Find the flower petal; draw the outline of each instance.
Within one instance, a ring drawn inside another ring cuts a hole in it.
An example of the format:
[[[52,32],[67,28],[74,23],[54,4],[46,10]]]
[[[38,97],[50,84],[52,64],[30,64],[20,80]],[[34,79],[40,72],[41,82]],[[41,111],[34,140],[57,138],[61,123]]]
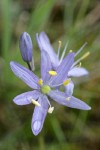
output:
[[[74,84],[71,80],[70,83],[68,85],[64,86],[65,90],[65,93],[69,94],[67,95],[72,95],[73,94]]]
[[[45,51],[41,51],[41,76],[45,84],[46,80],[47,82],[50,77],[50,74],[48,73],[51,69],[51,65],[50,58],[47,52]]]
[[[90,110],[92,108],[84,102],[77,98],[73,96],[72,96],[67,105],[68,107],[75,108],[83,110]]]
[[[53,48],[49,40],[49,39],[45,33],[46,32],[41,32],[39,37],[37,33],[36,35],[36,39],[39,47],[41,51],[44,50],[49,54],[52,64],[52,65],[55,69],[57,67],[59,62],[58,59],[58,58],[54,50],[53,49]]]
[[[21,79],[30,87],[34,89],[38,89],[39,88],[37,83],[38,83],[39,78],[31,71],[28,69],[24,67],[16,62],[12,61],[11,63],[10,61],[10,65],[12,70],[15,75]]]
[[[65,100],[67,97],[65,93],[60,91],[58,89],[56,90],[51,90],[48,94],[51,98],[60,104],[64,105],[63,102],[65,103]]]
[[[50,85],[51,87],[56,86],[62,84],[64,80],[65,80],[70,69],[74,61],[74,53],[69,53],[62,61],[60,65],[58,67],[56,71],[57,73],[57,75],[53,77],[51,77],[50,81]]]
[[[36,99],[34,100],[38,99],[40,93],[36,90],[28,92],[26,92],[21,94],[17,96],[13,99],[13,102],[18,105],[26,105],[31,103],[31,99]]]
[[[79,109],[85,110],[89,110],[92,108],[89,106],[84,102],[72,96],[71,96],[69,100],[69,96],[63,92],[61,92],[57,90],[53,91],[51,90],[48,95],[53,99],[60,104],[64,105],[68,107]]]
[[[68,72],[68,76],[76,77],[85,76],[83,75],[88,75],[89,73],[85,68],[81,67],[74,67]]]
[[[34,135],[38,135],[41,130],[42,130],[45,118],[48,111],[48,103],[47,96],[43,95],[41,95],[38,100],[38,102],[39,102],[41,106],[40,107],[36,106],[35,107],[32,119],[32,126],[31,124],[32,128],[32,131]]]

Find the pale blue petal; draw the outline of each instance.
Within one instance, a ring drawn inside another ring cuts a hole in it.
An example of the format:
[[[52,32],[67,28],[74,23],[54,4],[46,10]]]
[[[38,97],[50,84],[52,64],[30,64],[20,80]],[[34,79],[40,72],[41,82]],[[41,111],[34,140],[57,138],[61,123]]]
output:
[[[48,73],[51,69],[51,63],[50,58],[47,52],[45,51],[41,51],[41,76],[45,84],[47,80],[48,81],[50,77],[50,74]]]
[[[89,73],[85,68],[81,67],[74,67],[68,72],[68,76],[77,77],[88,75]]]
[[[48,101],[47,96],[43,95],[40,97],[39,96],[38,102],[39,102],[41,106],[40,107],[36,106],[35,107],[32,119],[32,126],[31,124],[33,134],[36,135],[38,135],[42,129],[43,127],[44,121],[48,111]]]
[[[90,110],[92,108],[84,102],[77,98],[73,96],[72,96],[67,105],[69,107],[83,110]]]
[[[38,44],[41,51],[44,50],[48,53],[52,63],[52,65],[55,69],[58,65],[59,61],[57,56],[50,42],[48,37],[47,36],[44,32],[41,32],[39,36],[38,35],[37,33],[36,35],[36,39]]]
[[[72,95],[73,93],[74,88],[74,84],[71,80],[70,83],[68,85],[64,86],[65,90],[65,93],[69,94],[67,95]]]
[[[16,62],[12,61],[11,63],[10,61],[10,66],[14,74],[21,79],[30,87],[34,89],[38,89],[39,88],[38,83],[39,78],[31,71],[28,69],[24,67]]]
[[[69,53],[62,61],[60,65],[58,67],[56,71],[57,73],[57,75],[52,77],[51,78],[49,82],[49,83],[51,87],[56,86],[62,84],[65,79],[67,78],[68,74],[69,71],[74,61],[74,53]]]
[[[60,104],[64,105],[65,104],[65,100],[68,97],[66,96],[67,94],[65,94],[65,93],[58,90],[52,90],[48,94],[51,98]],[[64,103],[64,104],[63,104]]]
[[[51,90],[48,95],[54,100],[60,104],[64,105],[68,107],[73,108],[84,110],[89,110],[92,108],[89,106],[84,102],[72,96],[71,96],[70,100],[68,100],[66,99],[70,97],[69,96],[63,92],[61,92],[57,90],[58,91],[54,90],[55,91]]]
[[[18,105],[26,105],[31,103],[31,99],[37,100],[38,98],[40,93],[38,91],[34,90],[35,91],[31,91],[23,93],[17,96],[13,99],[13,102]]]

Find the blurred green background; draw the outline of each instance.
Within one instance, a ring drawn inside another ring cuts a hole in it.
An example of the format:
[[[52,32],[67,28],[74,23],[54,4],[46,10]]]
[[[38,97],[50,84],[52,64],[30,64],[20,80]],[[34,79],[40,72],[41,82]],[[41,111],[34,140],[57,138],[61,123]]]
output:
[[[100,0],[33,0],[1,0],[0,3],[0,150],[67,150],[100,150],[100,84],[100,60]],[[38,47],[36,43],[35,36],[37,32],[45,31],[50,38],[51,42],[56,50],[58,49],[58,41],[61,40],[62,44],[62,51],[67,41],[69,41],[68,50],[72,49],[72,50],[76,51],[86,42],[88,42],[87,46],[85,47],[80,56],[87,51],[90,51],[91,55],[82,62],[82,66],[86,67],[89,70],[90,74],[88,77],[82,77],[77,79],[73,79],[76,85],[74,91],[74,96],[75,96],[83,100],[87,103],[92,107],[92,111],[87,111],[77,110],[58,105],[57,103],[54,103],[55,109],[53,113],[47,115],[44,126],[42,131],[39,135],[35,137],[32,133],[31,128],[31,120],[33,112],[34,106],[32,105],[22,106],[18,106],[13,103],[13,98],[17,95],[30,90],[30,88],[26,85],[19,79],[13,74],[9,66],[9,61],[14,60],[26,66],[26,64],[22,61],[19,49],[19,35],[24,31],[28,32],[31,35],[34,46],[35,73],[39,75],[40,60],[39,59],[40,56]]]

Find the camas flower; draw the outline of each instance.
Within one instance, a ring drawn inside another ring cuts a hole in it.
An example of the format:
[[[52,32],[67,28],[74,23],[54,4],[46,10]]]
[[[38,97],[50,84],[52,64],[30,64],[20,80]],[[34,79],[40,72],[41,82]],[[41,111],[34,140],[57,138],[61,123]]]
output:
[[[59,58],[60,51],[61,45],[61,41],[59,41],[58,54],[56,54],[52,46],[48,37],[45,33],[46,32],[41,32],[39,36],[37,32],[36,37],[36,39],[39,47],[41,51],[44,50],[49,54],[53,69],[56,71],[57,68],[63,60],[65,55],[66,50],[68,45],[68,42],[66,45],[62,54],[61,58]],[[68,74],[66,74],[66,78],[69,78],[69,82],[70,80],[69,84],[65,85],[67,84],[64,85],[65,91],[67,94],[71,95],[73,94],[74,84],[71,79],[70,77],[78,77],[86,75],[90,74],[89,73],[85,68],[81,67],[81,65],[77,65],[79,66],[76,65],[83,59],[89,55],[89,52],[85,53],[82,57],[77,60],[78,61],[73,62],[72,67],[71,65],[69,72],[68,70]],[[76,57],[83,49],[85,47],[86,43],[75,53],[74,57]],[[72,51],[71,49],[70,51]]]
[[[47,52],[42,50],[41,53],[41,78],[37,77],[33,72],[19,64],[13,61],[9,63],[14,74],[25,82],[30,88],[34,89],[34,90],[21,94],[15,97],[13,100],[17,105],[25,105],[30,104],[32,103],[36,105],[34,111],[32,119],[32,126],[31,124],[32,130],[34,135],[38,135],[39,133],[42,129],[47,112],[52,113],[54,107],[51,106],[51,103],[48,98],[49,97],[53,100],[60,104],[73,108],[75,108],[85,110],[90,110],[91,108],[84,102],[72,96],[69,99],[69,95],[55,88],[65,83],[66,82],[67,84],[66,73],[67,75],[74,61],[74,55],[76,55],[72,52],[67,55],[62,61],[56,70],[57,71],[53,71],[52,68],[52,66],[50,58]]]

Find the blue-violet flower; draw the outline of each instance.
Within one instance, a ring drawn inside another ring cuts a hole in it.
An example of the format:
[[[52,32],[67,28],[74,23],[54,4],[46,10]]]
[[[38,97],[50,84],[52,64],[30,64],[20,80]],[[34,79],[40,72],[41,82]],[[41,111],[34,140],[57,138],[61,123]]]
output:
[[[33,134],[36,135],[38,135],[41,130],[42,130],[45,118],[47,114],[47,112],[52,113],[54,107],[52,107],[50,102],[48,98],[49,97],[58,103],[69,107],[74,108],[85,110],[89,110],[92,108],[89,106],[84,102],[78,99],[71,95],[71,96],[64,92],[63,92],[55,88],[61,85],[69,83],[68,80],[67,75],[72,66],[74,62],[74,55],[76,55],[72,52],[68,53],[68,55],[64,58],[56,69],[56,71],[53,71],[52,69],[52,65],[51,61],[50,56],[46,51],[42,50],[41,53],[41,78],[40,78],[37,76],[30,70],[24,67],[16,62],[12,61],[10,63],[11,68],[14,74],[26,83],[30,88],[34,89],[34,90],[27,92],[26,92],[15,97],[13,100],[17,105],[24,105],[31,104],[31,103],[35,104],[35,107],[32,119],[32,123],[31,125]],[[56,66],[56,62],[54,58],[53,62]]]

